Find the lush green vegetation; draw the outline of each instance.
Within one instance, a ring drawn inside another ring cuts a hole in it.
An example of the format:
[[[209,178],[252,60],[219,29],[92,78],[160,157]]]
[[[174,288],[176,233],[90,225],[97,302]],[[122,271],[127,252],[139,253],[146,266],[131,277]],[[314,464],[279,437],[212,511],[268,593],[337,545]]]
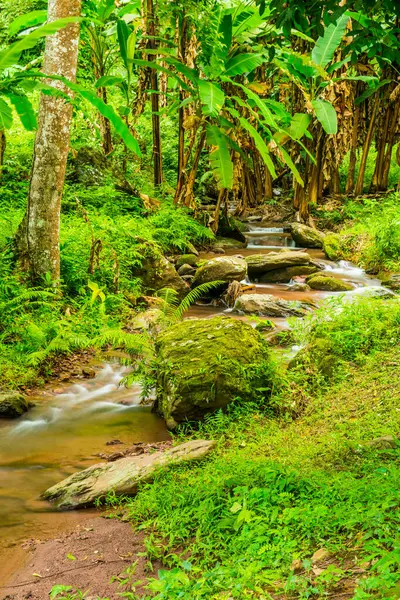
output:
[[[398,570],[399,484],[399,444],[395,439],[400,433],[397,398],[400,382],[398,376],[398,301],[368,300],[347,307],[334,319],[330,305],[317,312],[313,325],[306,328],[308,341],[328,339],[336,350],[343,349],[341,366],[328,386],[324,378],[311,382],[309,373],[296,369],[280,376],[280,384],[276,391],[277,400],[282,404],[302,406],[301,413],[296,419],[274,419],[255,407],[232,406],[227,414],[217,413],[196,428],[182,431],[177,440],[190,435],[219,440],[218,450],[211,459],[196,467],[180,467],[161,473],[154,483],[143,487],[137,497],[123,502],[123,508],[135,526],[146,532],[146,555],[150,561],[161,560],[167,568],[148,580],[146,597],[168,600],[178,598],[323,598],[342,594],[358,600],[398,598],[399,580]],[[321,563],[311,561],[315,551],[322,548],[329,552]],[[134,569],[131,573],[133,591],[124,597],[139,598],[134,591],[136,585]],[[380,335],[386,326],[387,338]]]
[[[227,235],[240,246],[249,216],[264,217],[263,224],[299,222],[325,230],[324,254],[332,260],[349,260],[381,278],[400,272],[400,164],[399,5],[395,0],[363,1],[198,0],[194,1],[80,0],[0,0],[0,392],[42,386],[66,357],[85,350],[102,355],[110,348],[124,350],[135,369],[130,379],[141,375],[146,393],[154,388],[157,373],[156,336],[135,325],[138,312],[155,305],[157,327],[168,328],[181,319],[190,304],[213,292],[213,303],[231,307],[243,289],[238,276],[232,298],[222,297],[220,280],[194,288],[193,272],[203,258],[196,255]],[[150,572],[146,581],[136,582],[135,564],[122,579],[132,590],[120,594],[129,600],[333,599],[392,600],[400,597],[399,488],[400,300],[356,299],[349,302],[337,296],[311,308],[308,317],[290,320],[291,332],[277,335],[277,342],[295,344],[301,349],[287,367],[283,351],[265,347],[265,362],[255,378],[251,366],[243,366],[243,380],[252,402],[235,401],[198,422],[181,425],[173,434],[175,443],[195,437],[217,440],[216,451],[200,464],[164,469],[133,498],[107,497],[107,509],[120,516],[122,510],[137,530],[145,532],[144,553]],[[49,598],[75,600],[93,595],[56,585]],[[255,317],[257,328],[272,346],[273,322]],[[177,280],[176,290],[153,282],[168,269]],[[47,7],[66,19],[47,22]],[[190,262],[185,281],[176,271]],[[313,555],[323,548],[326,552],[319,563]],[[150,570],[157,560],[164,566],[157,573]],[[152,294],[151,302],[140,304],[138,298]]]

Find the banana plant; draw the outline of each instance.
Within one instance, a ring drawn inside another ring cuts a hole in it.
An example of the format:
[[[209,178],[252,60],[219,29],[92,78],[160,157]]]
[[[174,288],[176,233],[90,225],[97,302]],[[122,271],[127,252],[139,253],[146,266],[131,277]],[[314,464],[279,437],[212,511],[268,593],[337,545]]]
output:
[[[92,90],[71,82],[61,77],[49,77],[35,69],[35,64],[29,64],[23,68],[19,63],[23,51],[33,48],[41,39],[53,34],[73,22],[81,21],[81,19],[71,17],[39,25],[29,32],[23,31],[19,39],[0,51],[0,132],[12,128],[14,111],[16,112],[23,126],[30,132],[37,128],[36,112],[32,104],[29,94],[34,91],[54,95],[62,93],[49,84],[49,79],[59,79],[70,89],[87,101],[112,123],[116,131],[122,138],[127,146],[138,155],[141,155],[138,143],[125,123],[110,105],[105,104],[101,98]],[[44,15],[43,11],[34,11],[16,19],[10,26],[10,31],[13,35],[21,29],[34,26],[43,21]],[[66,101],[72,101],[69,97],[65,96]]]

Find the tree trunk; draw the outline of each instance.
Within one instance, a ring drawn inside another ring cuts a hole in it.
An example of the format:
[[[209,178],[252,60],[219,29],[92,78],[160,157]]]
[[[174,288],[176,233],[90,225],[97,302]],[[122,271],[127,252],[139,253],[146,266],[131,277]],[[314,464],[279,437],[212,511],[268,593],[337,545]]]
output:
[[[365,172],[368,155],[372,142],[376,119],[378,111],[379,105],[379,95],[375,99],[373,111],[370,122],[369,127],[366,138],[364,143],[361,161],[360,168],[355,189],[355,195],[358,196],[363,193]]]
[[[379,183],[379,189],[385,192],[388,188],[390,168],[393,150],[399,118],[400,107],[400,103],[398,101],[397,104],[393,106],[393,117],[390,126],[387,139],[387,144],[381,176],[381,179]]]
[[[182,187],[184,178],[183,170],[184,172],[185,142],[185,135],[184,122],[185,116],[184,107],[180,106],[179,108],[178,129],[178,169],[177,176],[178,196]],[[178,39],[179,43],[178,52],[178,56],[185,65],[187,28],[187,19],[183,10],[181,25],[178,25]],[[180,100],[180,104],[184,101],[185,95],[181,89],[179,93]]]
[[[6,147],[6,136],[5,131],[1,130],[0,131],[0,178],[2,174],[2,170],[4,163],[4,159]]]
[[[102,144],[104,153],[107,157],[113,150],[111,127],[110,121],[105,117],[99,113],[100,126],[102,139]],[[108,104],[107,88],[102,87],[98,89],[98,94],[105,104]]]
[[[346,184],[346,194],[350,194],[354,191],[355,181],[355,170],[357,159],[357,154],[356,154],[358,143],[358,135],[360,112],[360,107],[361,106],[357,105],[354,116],[351,144],[349,163],[349,167],[347,179]]]
[[[200,137],[194,154],[192,166],[187,180],[183,185],[180,191],[179,196],[177,193],[174,199],[175,203],[182,204],[189,208],[195,208],[194,200],[194,196],[193,192],[202,150],[203,150],[206,139],[206,133],[204,129],[200,135]]]
[[[27,212],[19,231],[17,242],[19,246],[20,256],[24,269],[28,271],[33,281],[39,281],[48,272],[54,282],[60,278],[60,253],[59,238],[61,201],[65,177],[66,166],[69,149],[70,129],[72,118],[72,104],[60,97],[41,94],[38,127],[35,143]],[[72,23],[53,35],[47,37],[43,70],[45,74],[62,76],[72,81],[76,79],[80,24]],[[48,0],[48,21],[54,21],[62,18],[81,15],[81,0]],[[72,92],[60,81],[48,80],[49,85],[72,97]]]
[[[272,175],[266,165],[264,168],[264,196],[265,200],[269,200],[273,198],[273,184]]]
[[[158,76],[156,69],[151,69],[150,78],[150,83],[152,92],[151,96],[152,118],[153,148],[154,174],[154,184],[156,187],[161,185],[163,177],[162,174],[162,152],[161,143],[159,95]],[[153,50],[156,49],[156,42],[155,38],[156,34],[155,18],[153,0],[147,0],[147,32],[149,36],[148,47]],[[156,56],[152,56],[152,60],[155,60]]]

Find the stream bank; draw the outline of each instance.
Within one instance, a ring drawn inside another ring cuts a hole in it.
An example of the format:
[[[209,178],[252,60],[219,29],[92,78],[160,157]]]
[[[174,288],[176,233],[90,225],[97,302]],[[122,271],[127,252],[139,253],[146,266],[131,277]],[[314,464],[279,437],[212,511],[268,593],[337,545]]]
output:
[[[9,473],[7,490],[4,494],[7,518],[6,528],[10,533],[10,545],[16,545],[40,531],[40,538],[50,537],[86,520],[86,513],[54,513],[49,506],[36,499],[48,487],[72,473],[99,461],[95,456],[111,439],[120,439],[129,443],[136,441],[155,441],[169,438],[164,423],[145,407],[140,406],[140,389],[118,389],[118,383],[125,371],[116,365],[107,365],[95,379],[45,401],[15,424],[3,423],[5,435],[2,439],[7,461],[0,467]],[[225,254],[249,256],[255,253],[266,254],[284,248],[295,251],[301,249],[289,243],[286,231],[263,228],[257,232],[256,227],[252,226],[249,242],[249,247],[242,249],[226,249]],[[323,261],[327,272],[331,275],[354,284],[354,294],[359,289],[376,286],[380,283],[349,263],[327,261],[321,250],[309,249],[308,253],[316,260]],[[270,295],[282,299],[305,301],[309,299],[319,301],[336,294],[322,291],[297,291],[289,284],[256,284],[253,293]],[[207,318],[224,313],[236,318],[256,324],[252,316],[237,314],[220,306],[206,305],[196,305],[189,310],[187,318]],[[286,319],[273,318],[278,330],[288,328]],[[23,480],[26,496],[22,497],[20,491]],[[215,254],[203,253],[201,258],[212,258]],[[19,523],[21,514],[25,515],[23,524]],[[14,449],[9,453],[10,439]],[[4,552],[10,554],[6,544]],[[46,448],[50,460],[46,459]],[[8,492],[14,488],[14,495]],[[16,496],[19,504],[15,504]]]

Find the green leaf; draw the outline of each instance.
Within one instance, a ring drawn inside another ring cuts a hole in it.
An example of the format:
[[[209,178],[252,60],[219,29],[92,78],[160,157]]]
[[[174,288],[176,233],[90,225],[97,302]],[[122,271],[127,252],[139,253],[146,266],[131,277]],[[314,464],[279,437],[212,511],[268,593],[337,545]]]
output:
[[[13,104],[22,124],[26,130],[31,131],[37,129],[37,120],[35,112],[30,101],[26,95],[9,94],[9,98],[12,103]]]
[[[35,46],[39,39],[55,33],[67,26],[68,24],[80,22],[80,17],[68,17],[51,22],[39,27],[27,35],[23,36],[21,40],[10,45],[0,52],[0,72],[7,68],[11,67],[17,63],[22,52]]]
[[[279,151],[280,151],[285,162],[290,169],[293,174],[294,177],[298,183],[302,186],[304,186],[304,182],[295,164],[291,158],[288,152],[281,146],[279,146]]]
[[[12,109],[9,106],[5,101],[0,98],[0,130],[9,129],[11,128],[13,121]]]
[[[238,119],[243,128],[248,132],[253,139],[258,150],[266,165],[271,173],[272,177],[276,178],[276,172],[275,167],[273,163],[267,146],[265,142],[260,134],[251,123],[244,118],[234,109],[228,109],[233,116]]]
[[[243,90],[249,99],[253,100],[256,105],[259,109],[264,118],[266,123],[271,127],[277,129],[278,125],[272,113],[268,107],[262,99],[254,92],[252,90],[241,84],[230,79],[230,82]]]
[[[183,90],[192,91],[191,89],[178,75],[154,61],[150,61],[139,59],[133,59],[133,64],[146,68],[151,68],[163,72],[176,79]]]
[[[116,131],[122,138],[126,146],[138,156],[142,155],[138,142],[129,129],[127,125],[115,111],[111,105],[105,103],[93,92],[79,85],[64,79],[62,79],[67,87],[68,87],[77,93],[95,107],[99,111],[101,115],[107,118],[111,123]]]
[[[292,139],[298,140],[302,138],[309,126],[312,120],[312,116],[309,114],[297,113],[293,115],[290,125],[288,129],[288,133]]]
[[[113,76],[105,76],[101,77],[96,81],[95,86],[97,88],[115,86],[123,82],[125,80],[121,77]]]
[[[211,125],[207,125],[207,144],[213,146],[213,149],[209,156],[212,170],[220,188],[225,189],[232,189],[233,185],[233,164],[231,158],[227,136],[218,127]]]
[[[337,134],[337,115],[335,110],[333,106],[329,102],[320,99],[316,99],[311,102],[318,120],[322,125],[324,129],[327,134]]]
[[[240,75],[245,73],[249,73],[259,66],[264,63],[266,59],[260,54],[242,53],[243,54],[238,54],[228,60],[225,66],[225,75],[230,77],[233,76]]]
[[[349,18],[345,13],[336,22],[329,25],[322,36],[318,38],[312,52],[312,60],[318,65],[324,67],[333,59],[335,52],[344,36]]]
[[[225,96],[223,91],[217,86],[209,81],[203,79],[199,79],[197,83],[199,91],[200,99],[204,108],[203,109],[203,114],[206,116],[211,116],[215,117],[219,114],[224,104],[225,100]]]
[[[128,68],[127,45],[129,37],[131,32],[128,26],[124,20],[120,19],[117,23],[117,34],[120,51],[121,57],[127,70]]]
[[[9,32],[10,36],[14,36],[18,31],[41,24],[45,22],[47,18],[47,10],[36,10],[22,15],[16,18],[9,26]]]
[[[129,36],[127,42],[127,62],[130,73],[132,73],[132,69],[134,57],[135,56],[136,44],[137,36],[135,32],[132,32]]]
[[[356,100],[355,103],[356,105],[360,104],[369,97],[374,94],[377,90],[391,82],[391,80],[387,79],[383,80],[378,83],[370,85]]]

